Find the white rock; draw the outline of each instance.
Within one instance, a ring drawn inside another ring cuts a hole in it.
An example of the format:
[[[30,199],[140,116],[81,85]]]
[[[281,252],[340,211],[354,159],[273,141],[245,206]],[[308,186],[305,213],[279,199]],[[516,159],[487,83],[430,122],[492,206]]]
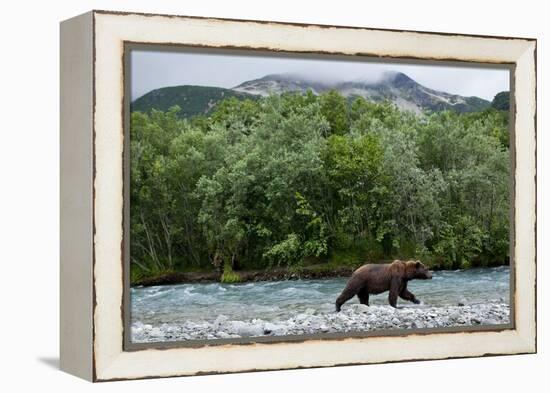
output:
[[[353,311],[354,311],[357,313],[365,313],[369,311],[369,307],[367,305],[361,304],[353,304],[352,307]]]
[[[213,324],[216,329],[217,327],[217,329],[228,321],[229,318],[226,316],[222,314],[220,314],[215,320]]]
[[[149,335],[157,337],[164,336],[164,334],[160,328],[156,327],[155,327],[150,331]]]
[[[493,319],[489,319],[491,318],[487,319],[483,319],[482,322],[484,324],[490,325],[494,325],[499,324],[499,322]]]
[[[424,323],[421,321],[415,321],[414,323],[413,321],[413,326],[420,329],[425,327]]]
[[[305,321],[305,320],[309,318],[309,315],[307,314],[300,314],[295,317],[295,321],[300,323]]]
[[[265,323],[263,330],[264,334],[282,335],[286,334],[288,330],[284,325],[276,324],[268,322],[269,323]]]
[[[470,318],[472,319],[470,320],[472,324],[480,324],[481,322],[479,318],[477,317],[472,317],[474,318]]]
[[[449,316],[449,318],[453,320],[457,320],[461,318],[461,314],[459,312],[455,311],[453,311]]]
[[[240,336],[259,336],[263,335],[263,327],[260,325],[249,324],[245,322],[241,321],[231,321],[231,331],[236,334]]]

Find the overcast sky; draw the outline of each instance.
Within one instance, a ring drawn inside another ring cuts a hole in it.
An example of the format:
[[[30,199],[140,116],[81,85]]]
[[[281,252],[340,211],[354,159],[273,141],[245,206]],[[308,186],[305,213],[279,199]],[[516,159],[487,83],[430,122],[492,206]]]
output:
[[[383,71],[390,70],[402,72],[424,86],[437,90],[464,96],[476,96],[490,100],[500,91],[509,90],[509,70],[500,68],[473,67],[438,65],[403,64],[360,61],[334,60],[301,57],[258,55],[207,53],[131,50],[131,96],[133,100],[152,90],[162,87],[181,85],[194,85],[230,88],[249,80],[260,78],[268,74],[281,73],[296,73],[314,79],[344,81],[363,79],[368,80],[376,79]]]

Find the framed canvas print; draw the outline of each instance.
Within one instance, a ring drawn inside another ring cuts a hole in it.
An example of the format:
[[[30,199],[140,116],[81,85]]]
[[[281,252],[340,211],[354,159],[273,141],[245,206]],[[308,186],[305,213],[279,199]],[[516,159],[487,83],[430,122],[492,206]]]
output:
[[[61,22],[61,369],[91,381],[113,380],[529,353],[536,352],[536,39],[497,37],[98,11]]]

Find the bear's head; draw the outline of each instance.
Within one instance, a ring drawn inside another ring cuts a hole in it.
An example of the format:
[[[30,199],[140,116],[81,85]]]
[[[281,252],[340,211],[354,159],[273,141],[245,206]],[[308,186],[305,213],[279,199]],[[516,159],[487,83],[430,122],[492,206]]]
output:
[[[407,270],[409,274],[410,277],[416,279],[432,279],[432,274],[426,266],[418,260],[414,261],[408,261],[407,264]]]

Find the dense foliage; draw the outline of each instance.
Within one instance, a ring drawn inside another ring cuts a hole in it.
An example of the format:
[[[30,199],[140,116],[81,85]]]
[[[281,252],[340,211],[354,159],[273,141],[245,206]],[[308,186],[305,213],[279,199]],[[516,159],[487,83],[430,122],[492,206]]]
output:
[[[495,109],[499,110],[508,111],[510,107],[510,92],[508,91],[504,91],[495,95],[495,96],[491,104],[491,106]]]
[[[225,270],[230,280],[234,270],[284,266],[297,267],[310,263],[353,263],[403,257],[417,257],[437,268],[452,268],[507,263],[509,248],[509,172],[510,164],[506,113],[493,110],[463,114],[448,111],[421,115],[401,111],[389,103],[370,103],[360,97],[350,102],[334,90],[317,97],[311,93],[275,95],[256,100],[224,99],[209,116],[180,119],[177,106],[165,112],[133,113],[131,119],[131,256],[133,276],[157,274],[164,271]]]

